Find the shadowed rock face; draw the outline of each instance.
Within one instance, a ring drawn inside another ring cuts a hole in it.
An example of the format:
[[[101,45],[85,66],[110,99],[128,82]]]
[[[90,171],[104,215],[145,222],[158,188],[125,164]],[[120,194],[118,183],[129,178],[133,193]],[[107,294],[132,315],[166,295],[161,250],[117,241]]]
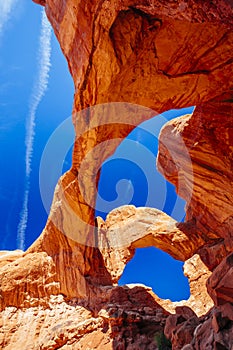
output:
[[[232,142],[233,60],[232,56],[233,38],[233,10],[231,0],[198,1],[94,0],[35,0],[44,7],[68,62],[75,86],[73,121],[77,137],[74,147],[72,168],[60,180],[55,191],[51,212],[43,233],[27,251],[0,255],[1,295],[1,324],[0,343],[2,348],[13,349],[21,347],[23,335],[30,319],[30,327],[24,349],[87,349],[156,349],[155,334],[163,330],[166,322],[166,334],[172,341],[174,350],[187,345],[190,350],[200,345],[200,349],[227,347],[232,341],[232,290],[223,274],[226,269],[228,278],[232,276],[231,258],[225,258],[232,250]],[[105,221],[94,219],[94,207],[100,166],[132,129],[143,121],[168,109],[186,107],[192,105],[197,106],[192,116],[184,116],[167,124],[161,132],[158,160],[158,167],[167,179],[176,185],[177,191],[187,202],[185,223],[180,224],[156,209],[124,207],[112,212]],[[119,287],[115,286],[127,262],[132,258],[135,248],[155,245],[180,260],[187,260],[185,270],[190,280],[192,294],[184,309],[179,305],[174,316],[168,317],[168,311],[174,312],[175,304],[159,300],[149,289],[142,287]],[[205,290],[205,281],[210,275],[209,269],[214,271],[208,282],[208,290],[218,308],[214,308],[205,318],[199,318],[187,307],[191,307],[199,317],[213,306]],[[198,259],[199,253],[205,265]],[[84,109],[95,105],[99,107]],[[202,273],[198,274],[198,265]],[[18,331],[15,324],[20,324]]]

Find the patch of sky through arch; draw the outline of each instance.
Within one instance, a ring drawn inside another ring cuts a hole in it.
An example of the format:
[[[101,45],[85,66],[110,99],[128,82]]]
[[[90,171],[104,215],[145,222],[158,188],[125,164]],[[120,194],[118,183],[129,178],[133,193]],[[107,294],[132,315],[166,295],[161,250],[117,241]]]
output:
[[[166,122],[180,116],[193,113],[194,107],[189,107],[177,110],[171,110],[163,113],[162,124],[160,119],[159,130],[158,129],[158,116],[157,116],[143,123],[134,129],[118,147],[113,155],[106,160],[102,166],[98,188],[98,194],[96,204],[96,215],[105,218],[108,213],[121,205],[132,204],[137,207],[142,206],[154,207],[163,211],[177,220],[183,219],[185,201],[181,199],[180,200],[179,213],[174,213],[173,210],[177,197],[174,186],[170,183],[166,181],[156,168],[156,159],[158,151],[158,135],[161,128]],[[156,129],[156,133],[152,131]],[[159,197],[162,197],[162,202]]]
[[[100,216],[105,219],[109,211],[121,205],[131,204],[137,207],[144,206],[153,207],[162,210],[175,219],[181,221],[185,215],[184,209],[185,201],[178,197],[175,191],[175,187],[164,179],[156,168],[156,158],[158,150],[158,138],[153,133],[153,129],[158,127],[156,116],[136,127],[118,147],[114,154],[105,161],[101,169],[96,206],[96,216]],[[124,272],[119,281],[119,285],[123,285],[129,283],[142,283],[151,287],[159,297],[176,301],[189,298],[190,293],[189,284],[187,279],[183,274],[183,262],[175,260],[166,253],[154,247],[137,249],[134,257],[126,266]],[[183,115],[192,113],[195,107],[189,107],[184,109],[172,110],[163,113],[164,120],[164,124],[170,120]],[[178,210],[172,210],[178,205]]]

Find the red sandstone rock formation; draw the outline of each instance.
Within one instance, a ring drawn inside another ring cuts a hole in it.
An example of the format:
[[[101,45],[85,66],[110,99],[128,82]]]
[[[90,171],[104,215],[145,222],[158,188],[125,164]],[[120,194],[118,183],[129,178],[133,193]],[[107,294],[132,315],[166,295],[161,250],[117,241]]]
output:
[[[230,349],[233,344],[232,327],[232,256],[225,257],[232,251],[232,224],[233,220],[232,191],[232,124],[233,12],[231,0],[198,1],[130,0],[37,0],[45,9],[68,63],[75,85],[73,120],[77,136],[74,148],[72,169],[61,178],[55,192],[51,213],[43,233],[27,252],[3,253],[0,257],[0,271],[1,279],[0,294],[1,322],[0,345],[3,349],[28,349],[156,349],[156,334],[163,332],[171,339],[174,349]],[[176,185],[177,191],[187,202],[187,214],[185,223],[178,223],[157,210],[127,207],[116,210],[104,222],[99,219],[95,224],[93,207],[95,203],[99,167],[115,149],[121,140],[140,122],[168,109],[185,107],[196,104],[194,115],[182,117],[167,124],[161,132],[158,167],[167,179]],[[192,295],[183,305],[160,300],[148,288],[137,286],[115,286],[128,260],[132,258],[136,247],[155,245],[177,258],[185,261],[185,273],[189,276]],[[110,104],[80,112],[84,108],[107,102],[126,102],[120,106]],[[216,306],[209,311],[212,305],[204,286],[208,277],[208,290]],[[142,105],[136,108],[128,103]]]

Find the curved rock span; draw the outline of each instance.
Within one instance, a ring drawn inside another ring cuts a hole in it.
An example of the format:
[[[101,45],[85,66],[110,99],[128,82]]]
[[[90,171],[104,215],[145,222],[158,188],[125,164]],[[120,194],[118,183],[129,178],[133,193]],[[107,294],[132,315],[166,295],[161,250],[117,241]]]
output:
[[[75,86],[73,121],[77,137],[75,141],[72,168],[59,180],[47,224],[41,235],[26,252],[0,252],[0,291],[1,324],[0,343],[3,350],[20,348],[33,349],[151,349],[171,347],[165,336],[171,341],[173,349],[231,349],[233,342],[232,230],[233,216],[232,170],[233,140],[232,118],[233,114],[233,56],[233,6],[230,0],[197,1],[131,0],[35,0],[43,5],[68,62]],[[122,207],[111,212],[105,220],[93,217],[100,166],[127,135],[141,122],[169,109],[196,105],[194,114],[181,117],[166,124],[160,133],[157,166],[166,179],[175,185],[178,194],[186,200],[186,220],[180,224],[159,210],[147,208]],[[177,259],[185,261],[184,270],[190,281],[191,298],[186,302],[177,303],[161,300],[148,288],[139,285],[117,286],[117,282],[129,260],[133,257],[136,247],[157,246]]]

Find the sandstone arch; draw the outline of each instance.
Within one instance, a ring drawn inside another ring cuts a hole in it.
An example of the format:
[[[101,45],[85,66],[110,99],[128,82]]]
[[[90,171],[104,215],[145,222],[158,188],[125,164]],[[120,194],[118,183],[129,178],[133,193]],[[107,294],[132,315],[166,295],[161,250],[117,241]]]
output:
[[[19,307],[38,306],[41,296],[44,304],[48,306],[51,294],[61,295],[92,310],[94,317],[107,302],[115,302],[121,293],[123,301],[138,291],[123,290],[112,287],[124,265],[133,253],[133,246],[116,250],[96,247],[93,241],[94,211],[83,199],[81,188],[94,205],[96,192],[90,184],[97,180],[93,176],[102,163],[114,150],[122,139],[143,120],[152,116],[151,110],[145,115],[130,119],[130,123],[107,123],[101,112],[93,113],[89,110],[80,114],[79,112],[87,107],[109,102],[124,102],[141,105],[159,113],[169,109],[196,105],[193,116],[183,117],[168,124],[161,133],[158,165],[168,180],[177,185],[177,174],[181,170],[184,181],[177,191],[185,200],[190,194],[190,170],[182,157],[183,153],[176,142],[175,135],[180,135],[189,151],[193,172],[191,200],[188,204],[186,223],[179,228],[173,223],[184,249],[183,260],[199,253],[206,265],[213,270],[232,250],[232,222],[233,218],[232,193],[232,157],[233,143],[232,120],[233,82],[232,78],[233,64],[232,52],[233,42],[233,11],[231,2],[226,0],[205,1],[125,0],[87,0],[35,0],[43,5],[68,62],[75,85],[73,120],[76,133],[81,136],[75,142],[72,169],[61,178],[56,190],[50,216],[42,234],[26,253],[17,254],[8,260],[3,260],[0,272],[5,277],[7,268],[14,277],[9,285],[6,278],[1,287],[1,309],[7,308],[10,293],[16,293],[9,306]],[[115,142],[111,142],[100,152],[94,153],[86,165],[87,172],[77,180],[82,162],[88,152],[104,141],[114,138]],[[116,316],[108,310],[108,314],[98,314],[102,321],[114,328],[117,322],[125,321],[123,313]],[[169,231],[167,249],[173,256],[180,250],[172,246],[172,236],[174,232]],[[105,232],[105,240],[109,232],[106,223],[99,222],[99,232]],[[77,231],[86,237],[86,244],[80,244],[75,237]],[[75,226],[74,213],[84,221],[84,227]],[[19,297],[18,280],[25,293],[25,298]],[[226,290],[222,285],[219,292],[222,304]],[[29,261],[33,264],[26,272],[24,267]],[[162,315],[163,323],[167,313],[159,308]],[[126,114],[134,115],[134,110],[125,110]],[[182,166],[177,170],[176,159]],[[117,118],[117,110],[110,116]],[[172,148],[177,158],[171,157]],[[35,266],[41,266],[42,275]],[[34,284],[31,275],[38,282]],[[59,339],[64,346],[62,335]],[[226,300],[232,302],[228,294]],[[54,339],[53,347],[58,346]],[[198,322],[195,318],[195,328]]]

